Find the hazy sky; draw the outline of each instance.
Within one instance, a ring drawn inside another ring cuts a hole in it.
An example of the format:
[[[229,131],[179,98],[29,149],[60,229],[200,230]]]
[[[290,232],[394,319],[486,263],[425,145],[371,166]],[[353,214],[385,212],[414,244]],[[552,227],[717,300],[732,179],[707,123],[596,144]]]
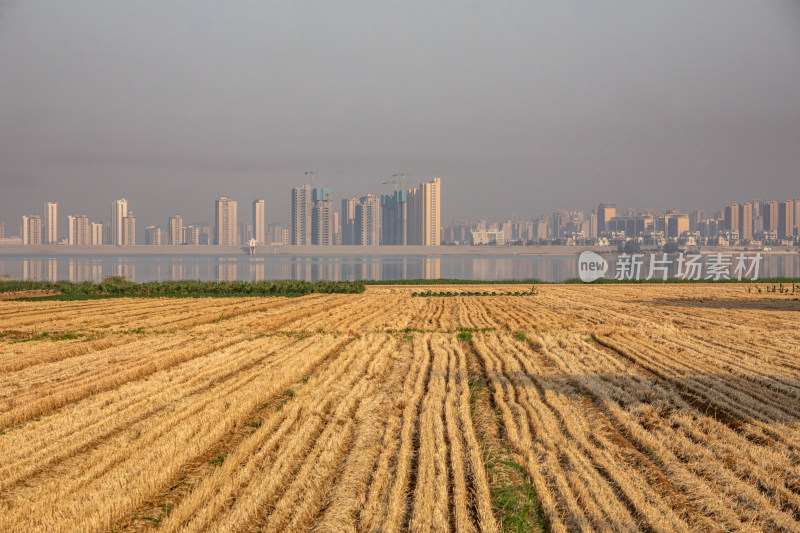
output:
[[[140,233],[146,224],[166,224],[169,215],[180,212],[188,222],[212,221],[214,198],[225,194],[239,201],[240,218],[249,217],[252,198],[266,198],[268,221],[289,222],[289,189],[305,181],[304,170],[317,171],[317,185],[335,188],[334,198],[391,191],[382,182],[403,171],[412,184],[436,175],[443,179],[443,219],[503,219],[514,213],[533,216],[559,208],[588,209],[602,201],[640,208],[718,208],[743,199],[800,196],[800,3],[796,0],[567,1],[395,1],[71,1],[0,0],[0,218],[14,235],[22,213],[42,213],[44,200],[60,200],[62,215],[86,213],[93,219],[108,221],[111,200],[126,196],[136,216]]]

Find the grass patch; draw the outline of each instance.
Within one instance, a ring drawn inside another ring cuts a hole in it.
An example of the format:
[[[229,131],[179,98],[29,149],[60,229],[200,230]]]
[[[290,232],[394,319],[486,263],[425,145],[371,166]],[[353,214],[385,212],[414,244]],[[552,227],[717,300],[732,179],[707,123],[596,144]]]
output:
[[[498,471],[503,470],[514,470],[523,481],[518,484],[497,484],[491,487],[491,493],[493,505],[501,523],[502,531],[507,532],[516,532],[545,531],[545,523],[540,519],[541,513],[535,492],[523,467],[512,459],[496,456],[484,455],[488,470]],[[494,476],[490,472],[490,478]]]
[[[161,510],[159,514],[154,517],[152,516],[144,517],[144,521],[145,520],[151,521],[157,528],[163,520],[163,519],[169,516],[175,505],[171,503],[166,503],[161,506]]]
[[[190,280],[137,283],[118,277],[110,277],[97,284],[89,282],[75,283],[64,281],[54,282],[32,281],[0,281],[0,293],[30,290],[47,290],[56,291],[61,294],[18,298],[18,300],[83,300],[118,297],[180,297],[184,298],[270,296],[297,297],[313,293],[363,293],[365,289],[364,281],[323,281],[311,282],[295,280],[247,282],[243,281],[194,281]]]
[[[464,342],[471,342],[472,340],[472,332],[468,331],[461,331],[457,333],[457,337],[459,341]]]
[[[228,453],[221,453],[216,457],[210,460],[210,464],[214,465],[215,466],[221,466],[224,462],[226,458],[227,454]]]
[[[468,365],[471,369],[469,382],[470,398],[470,409],[477,438],[482,448],[484,465],[489,483],[494,514],[503,532],[543,532],[548,530],[546,521],[541,509],[538,498],[528,474],[504,439],[502,418],[497,408],[493,404],[490,390],[484,374],[476,371],[478,365],[474,353],[469,353],[468,358]]]
[[[515,285],[524,284],[545,284],[550,283],[533,278],[529,278],[516,280],[481,280],[442,278],[440,279],[417,279],[395,280],[364,280],[365,285],[507,285],[511,284]]]

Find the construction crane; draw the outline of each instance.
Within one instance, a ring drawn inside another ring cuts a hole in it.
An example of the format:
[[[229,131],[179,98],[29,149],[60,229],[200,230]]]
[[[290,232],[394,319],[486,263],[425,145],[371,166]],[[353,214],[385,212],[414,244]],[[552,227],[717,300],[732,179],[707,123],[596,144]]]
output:
[[[392,174],[392,178],[400,177],[401,190],[405,190],[406,186],[406,175],[401,173],[399,174]],[[393,188],[393,192],[396,192],[397,188],[398,181],[395,179],[391,179],[393,180],[384,181],[383,184],[392,184]]]
[[[305,173],[303,173],[307,176],[310,176],[311,187],[312,189],[314,188],[315,172],[313,171],[305,171]]]

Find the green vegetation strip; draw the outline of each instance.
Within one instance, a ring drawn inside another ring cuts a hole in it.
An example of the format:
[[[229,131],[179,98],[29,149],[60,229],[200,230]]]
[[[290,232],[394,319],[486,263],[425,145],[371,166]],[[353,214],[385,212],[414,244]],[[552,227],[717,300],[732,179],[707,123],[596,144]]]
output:
[[[362,281],[324,281],[310,282],[293,280],[248,282],[242,281],[220,282],[188,281],[172,281],[137,283],[111,276],[100,283],[74,283],[66,281],[52,282],[20,281],[0,281],[0,293],[10,293],[31,290],[53,290],[61,293],[56,295],[24,297],[18,299],[33,300],[77,300],[118,297],[223,297],[278,296],[293,297],[316,293],[363,293],[366,287]]]
[[[800,278],[782,277],[774,277],[772,278],[760,278],[754,281],[749,279],[719,279],[721,280],[669,278],[665,280],[659,279],[618,280],[618,279],[601,278],[588,284],[724,284],[754,284],[765,284],[796,283],[800,284]],[[578,278],[569,278],[560,283],[567,284],[584,284],[584,282]]]
[[[365,285],[504,285],[513,284],[511,285],[534,284],[548,284],[551,282],[546,282],[533,278],[510,280],[476,280],[464,279],[442,278],[435,278],[433,279],[418,279],[396,280],[364,280]]]
[[[445,291],[433,292],[429,290],[421,292],[412,292],[411,297],[446,297],[469,296],[530,296],[538,294],[537,290],[535,286],[531,286],[530,291],[509,291],[505,292],[489,291]]]
[[[472,377],[469,384],[470,392],[470,408],[477,437],[483,452],[483,458],[489,482],[494,512],[501,525],[503,532],[515,532],[522,533],[547,531],[547,525],[534,489],[524,467],[515,459],[514,455],[498,435],[485,434],[482,428],[486,428],[488,424],[492,429],[491,433],[498,433],[502,425],[501,415],[489,400],[489,395],[484,376]]]

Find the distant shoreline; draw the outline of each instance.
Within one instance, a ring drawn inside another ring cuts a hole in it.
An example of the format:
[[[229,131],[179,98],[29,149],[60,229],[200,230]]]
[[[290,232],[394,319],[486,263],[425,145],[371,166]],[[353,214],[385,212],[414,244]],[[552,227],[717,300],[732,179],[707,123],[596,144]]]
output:
[[[254,256],[284,255],[295,256],[459,256],[572,256],[588,250],[600,253],[618,253],[617,246],[474,246],[461,245],[436,247],[424,246],[256,246]],[[140,245],[123,247],[111,246],[76,246],[54,245],[24,246],[18,245],[2,245],[0,249],[0,256],[78,256],[82,255],[99,256],[169,255],[228,256],[249,255],[249,248],[238,246],[160,246]],[[795,250],[773,250],[769,251],[745,250],[743,248],[703,247],[700,253],[738,253],[743,251],[747,253],[778,254],[798,254]],[[651,253],[644,249],[641,253]]]

